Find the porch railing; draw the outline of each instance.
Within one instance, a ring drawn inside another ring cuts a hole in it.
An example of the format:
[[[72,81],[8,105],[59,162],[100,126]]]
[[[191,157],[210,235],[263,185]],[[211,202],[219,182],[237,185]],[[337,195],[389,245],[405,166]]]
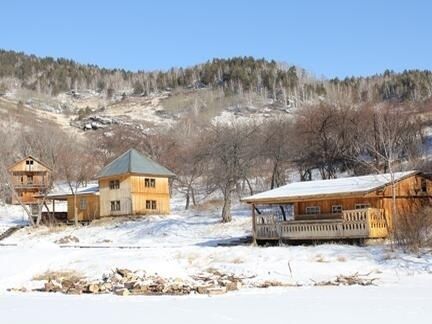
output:
[[[368,238],[381,238],[386,237],[388,233],[383,210],[374,208],[366,208],[368,209],[347,210],[342,212],[339,218],[331,219],[318,219],[316,216],[315,219],[304,220],[280,221],[272,215],[257,216],[256,231],[256,238],[263,240],[276,240],[280,239],[293,240],[357,239]]]

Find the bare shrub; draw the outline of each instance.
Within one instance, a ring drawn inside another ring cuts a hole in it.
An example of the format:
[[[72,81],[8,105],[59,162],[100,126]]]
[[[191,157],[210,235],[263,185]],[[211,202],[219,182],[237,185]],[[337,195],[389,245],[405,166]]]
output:
[[[394,220],[395,224],[393,234],[395,242],[406,251],[415,252],[422,248],[432,247],[432,207],[425,207],[417,211],[400,214]]]

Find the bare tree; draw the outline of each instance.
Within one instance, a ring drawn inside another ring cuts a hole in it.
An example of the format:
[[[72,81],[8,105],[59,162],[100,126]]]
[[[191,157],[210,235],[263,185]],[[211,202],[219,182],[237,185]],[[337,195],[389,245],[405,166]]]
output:
[[[95,160],[93,155],[89,153],[84,147],[78,147],[72,142],[65,146],[63,151],[59,152],[58,161],[58,169],[55,171],[58,173],[58,177],[66,182],[73,196],[74,204],[74,217],[75,225],[78,226],[77,201],[77,193],[79,188],[87,183],[95,174]]]
[[[413,158],[421,152],[421,129],[411,116],[400,107],[390,104],[382,106],[368,107],[364,108],[363,114],[364,122],[358,130],[358,140],[355,147],[356,149],[351,158],[358,162],[368,167],[378,173],[383,172],[390,174],[392,193],[392,215],[397,218],[395,175],[396,171],[404,168],[403,162]]]
[[[338,170],[345,167],[347,161],[346,157],[351,150],[352,143],[354,134],[349,127],[353,123],[350,121],[351,115],[351,110],[346,107],[338,107],[322,103],[318,105],[305,106],[300,109],[295,117],[295,131],[292,136],[294,138],[293,155],[297,165],[300,170],[310,170],[314,168],[319,169],[322,179],[336,178]]]
[[[266,161],[271,163],[271,189],[285,184],[285,171],[290,161],[292,160],[293,136],[294,129],[292,120],[287,118],[279,118],[275,119],[272,119],[266,122],[262,126],[262,140],[257,142],[260,147],[255,151],[259,152]]]
[[[208,169],[208,180],[219,188],[223,195],[224,201],[222,211],[222,222],[230,222],[232,219],[231,212],[232,196],[241,180],[247,178],[256,155],[254,142],[255,142],[254,136],[257,131],[257,126],[252,124],[242,124],[238,123],[226,124],[219,123],[208,128],[207,145],[207,155],[209,164]]]
[[[196,124],[190,119],[184,119],[171,128],[164,145],[168,148],[165,153],[167,156],[161,158],[166,161],[166,165],[172,168],[177,175],[175,183],[177,190],[185,195],[185,209],[189,209],[191,200],[194,206],[196,205],[196,186],[202,178],[204,172],[206,152],[203,138],[206,137],[203,128]]]

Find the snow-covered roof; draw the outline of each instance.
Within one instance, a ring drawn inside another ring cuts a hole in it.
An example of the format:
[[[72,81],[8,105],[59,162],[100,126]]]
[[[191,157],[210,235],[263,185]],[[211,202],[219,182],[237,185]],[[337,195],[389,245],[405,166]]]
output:
[[[388,174],[378,174],[362,176],[333,179],[312,181],[298,182],[292,183],[267,191],[250,196],[242,199],[245,202],[252,202],[269,200],[274,199],[284,199],[291,200],[312,198],[316,196],[323,196],[339,194],[345,195],[356,194],[364,194],[385,186],[391,184],[391,174],[387,173]],[[408,171],[404,172],[394,172],[394,178],[396,182],[404,178],[419,173],[416,171]]]
[[[90,183],[85,186],[78,188],[76,192],[76,195],[89,195],[87,194],[99,195],[99,187],[98,183]],[[70,188],[65,188],[63,185],[63,190],[51,192],[51,193],[46,196],[49,198],[65,199],[67,196],[72,195]]]

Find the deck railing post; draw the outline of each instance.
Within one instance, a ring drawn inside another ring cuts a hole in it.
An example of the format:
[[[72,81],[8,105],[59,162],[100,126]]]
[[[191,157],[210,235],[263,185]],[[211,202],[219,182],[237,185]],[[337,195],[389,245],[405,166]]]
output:
[[[256,245],[256,235],[257,237],[256,228],[257,230],[256,221],[255,206],[256,205],[252,204],[252,232],[253,245]]]

